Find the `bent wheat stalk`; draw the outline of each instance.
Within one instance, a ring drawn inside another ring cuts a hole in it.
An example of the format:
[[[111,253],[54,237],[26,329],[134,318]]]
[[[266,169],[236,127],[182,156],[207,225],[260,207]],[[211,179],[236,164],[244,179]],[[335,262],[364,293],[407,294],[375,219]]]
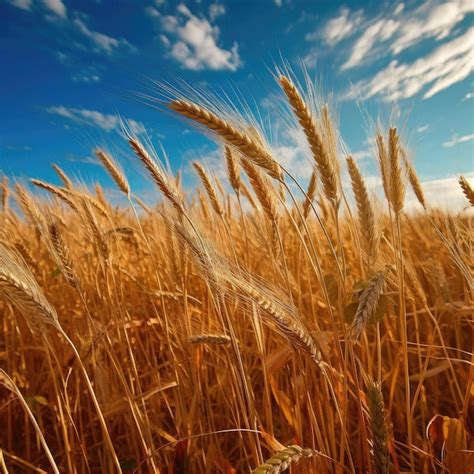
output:
[[[235,126],[220,118],[215,114],[194,103],[182,100],[174,100],[168,106],[172,110],[203,125],[214,132],[228,143],[236,148],[253,162],[267,171],[269,175],[276,179],[283,180],[283,173],[277,161],[263,147],[261,143],[250,135],[239,130]]]
[[[36,420],[36,419],[29,406],[18,387],[8,374],[2,369],[0,369],[0,384],[2,385],[10,391],[17,397],[28,416],[34,428],[36,433],[48,459],[55,474],[59,474],[60,472],[58,467],[47,444],[43,434]]]
[[[53,326],[64,338],[73,351],[82,372],[93,403],[95,407],[106,443],[118,472],[121,472],[121,467],[114,449],[112,441],[86,369],[74,344],[65,332],[60,324],[56,311],[47,300],[31,272],[12,252],[7,246],[0,242],[0,295],[10,302],[25,318],[32,331],[43,336],[43,340],[47,341],[44,330],[47,325]]]

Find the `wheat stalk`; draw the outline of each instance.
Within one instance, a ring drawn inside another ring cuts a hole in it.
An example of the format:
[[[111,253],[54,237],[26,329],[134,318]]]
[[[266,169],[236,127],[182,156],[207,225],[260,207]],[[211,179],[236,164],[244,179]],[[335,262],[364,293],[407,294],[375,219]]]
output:
[[[45,452],[49,462],[55,474],[59,474],[60,472],[58,467],[54,459],[46,441],[42,432],[37,422],[35,417],[28,404],[18,387],[10,376],[2,369],[0,369],[0,384],[4,386],[16,396],[20,402],[23,408],[26,412],[34,428],[40,442]]]
[[[316,194],[317,186],[317,170],[314,168],[312,172],[306,193],[306,197],[303,203],[303,215],[304,219],[307,219],[311,209],[311,205],[313,201]]]
[[[283,180],[283,173],[281,168],[277,161],[262,147],[264,146],[247,133],[243,133],[230,123],[218,117],[215,113],[211,112],[196,104],[182,100],[174,100],[169,105],[170,109],[203,125],[214,132],[228,143],[236,148],[250,160],[258,166],[266,170],[270,176],[279,180]]]
[[[290,466],[299,462],[303,459],[308,459],[318,453],[311,448],[302,448],[296,445],[291,445],[273,454],[271,458],[267,459],[264,464],[261,465],[252,471],[252,474],[279,474],[287,470]]]

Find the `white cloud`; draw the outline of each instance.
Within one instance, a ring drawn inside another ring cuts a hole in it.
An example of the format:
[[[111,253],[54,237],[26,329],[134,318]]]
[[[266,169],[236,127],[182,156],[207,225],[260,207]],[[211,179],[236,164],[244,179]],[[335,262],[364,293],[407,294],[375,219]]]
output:
[[[160,12],[155,8],[151,6],[147,6],[145,9],[145,12],[148,16],[153,17],[158,17],[160,16]]]
[[[423,96],[426,99],[431,97],[450,86],[467,78],[474,69],[474,56],[472,52],[472,40],[474,36],[474,27],[472,27],[463,34],[454,39],[439,46],[429,54],[411,63],[400,63],[395,59],[384,69],[375,74],[372,79],[359,81],[348,92],[345,97],[352,99],[360,93],[365,100],[378,95],[383,95],[386,100],[393,101],[410,98],[428,87]]]
[[[107,114],[93,110],[83,109],[61,106],[51,106],[46,109],[46,112],[53,115],[57,115],[77,123],[96,126],[108,132],[119,128],[122,120],[117,115]],[[145,131],[143,127],[139,122],[129,119],[125,121],[131,129],[133,133],[141,133]]]
[[[65,19],[67,16],[67,11],[65,6],[62,0],[43,0],[43,3],[45,7],[56,15],[60,17]]]
[[[214,3],[209,6],[209,13],[210,21],[212,22],[220,16],[221,16],[225,15],[226,11],[226,9],[224,5],[216,3]]]
[[[20,9],[28,11],[31,9],[32,5],[32,0],[9,0],[9,3],[13,6]]]
[[[327,22],[321,31],[316,31],[305,36],[306,40],[311,41],[322,37],[325,42],[331,46],[335,45],[344,39],[350,37],[356,30],[363,20],[363,15],[362,11],[352,12],[346,7],[343,7],[340,11],[339,16],[333,18]]]
[[[407,9],[399,5],[391,12],[381,14],[366,21],[361,20],[362,15],[361,11],[351,11],[346,8],[342,9],[340,15],[326,23],[322,30],[323,35],[330,45],[350,36],[356,27],[360,32],[360,36],[350,49],[349,56],[342,66],[342,70],[358,67],[377,56],[385,56],[389,53],[396,56],[408,48],[428,38],[434,38],[439,41],[446,38],[452,31],[470,12],[474,11],[474,5],[471,0],[453,0],[449,1],[433,0],[425,0],[420,6],[414,9]]]
[[[132,45],[122,38],[115,38],[96,31],[91,30],[85,23],[82,19],[76,18],[73,23],[77,30],[92,43],[95,45],[96,49],[104,52],[108,54],[112,54],[116,50],[122,47],[125,47],[129,49],[134,49]]]
[[[470,93],[466,93],[463,99],[463,101],[468,101],[466,100],[474,99],[474,92],[468,92]]]
[[[363,160],[372,157],[372,153],[368,150],[361,150],[359,151],[358,151],[351,153],[350,154],[354,160]]]
[[[470,134],[461,136],[454,135],[451,139],[451,140],[447,141],[442,144],[443,147],[448,148],[452,147],[458,144],[468,142],[474,140],[474,133]]]
[[[83,71],[73,75],[72,78],[73,82],[80,82],[88,84],[96,83],[101,81],[101,78],[99,74],[95,72],[91,71]]]
[[[229,51],[218,46],[220,31],[218,27],[211,24],[207,19],[197,17],[183,4],[179,4],[176,9],[176,15],[159,16],[162,30],[168,34],[167,38],[169,42],[168,53],[186,69],[197,70],[209,69],[214,70],[226,70],[235,71],[241,65],[241,61],[238,50],[238,43],[234,43]]]
[[[417,133],[422,134],[428,131],[430,127],[428,126],[430,125],[424,125],[416,128],[415,131]]]
[[[283,1],[284,0],[274,0],[275,5],[278,7],[282,7]]]

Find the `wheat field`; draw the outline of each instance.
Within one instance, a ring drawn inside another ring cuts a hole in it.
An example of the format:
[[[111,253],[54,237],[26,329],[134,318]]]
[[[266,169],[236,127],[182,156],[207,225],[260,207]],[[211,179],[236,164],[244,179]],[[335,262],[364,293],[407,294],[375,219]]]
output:
[[[33,179],[28,185],[3,179],[0,221],[0,472],[264,473],[427,472],[474,473],[474,394],[472,249],[474,192],[466,178],[458,178],[466,208],[459,212],[436,209],[425,198],[405,141],[394,125],[376,127],[373,152],[379,167],[384,193],[376,199],[365,182],[359,163],[346,153],[330,108],[315,101],[312,92],[284,75],[278,76],[282,109],[304,137],[309,166],[304,186],[280,162],[257,123],[202,97],[171,96],[165,105],[182,120],[213,136],[221,146],[225,179],[198,161],[193,164],[199,186],[189,190],[165,166],[149,143],[124,128],[123,141],[129,148],[129,159],[139,164],[155,185],[156,203],[145,205],[110,152],[99,147],[94,154],[112,178],[127,205],[115,205],[100,186],[90,190],[54,164],[60,185]],[[406,210],[406,192],[413,192],[420,205],[417,213]]]

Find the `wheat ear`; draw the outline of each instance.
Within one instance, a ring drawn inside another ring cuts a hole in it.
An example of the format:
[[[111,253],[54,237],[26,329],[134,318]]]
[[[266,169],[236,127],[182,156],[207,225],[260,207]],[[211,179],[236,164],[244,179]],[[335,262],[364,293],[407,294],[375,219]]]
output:
[[[69,256],[68,249],[63,239],[59,228],[56,223],[51,223],[49,227],[49,233],[54,253],[60,270],[66,280],[73,288],[78,289],[79,287],[78,281],[73,270],[73,266]]]
[[[119,188],[126,196],[130,196],[130,187],[128,182],[123,172],[119,168],[117,164],[110,155],[101,149],[96,149],[95,153],[105,168],[116,183]]]
[[[400,162],[400,149],[398,133],[396,128],[392,127],[389,131],[389,153],[390,175],[390,192],[392,208],[395,214],[398,215],[402,212],[404,204],[405,190],[405,186],[402,177]]]
[[[228,175],[230,183],[236,194],[239,194],[241,186],[240,172],[238,162],[234,156],[230,147],[226,146],[225,149],[225,153]]]
[[[162,171],[143,146],[136,138],[131,137],[128,141],[134,151],[138,157],[146,167],[155,183],[164,195],[179,212],[184,212],[184,208],[181,196],[180,196],[178,191],[172,184],[163,171]]]
[[[36,332],[46,325],[53,325],[57,330],[61,330],[58,318],[55,309],[49,304],[31,272],[6,245],[0,243],[0,293],[18,309],[25,317],[32,330]]]
[[[169,105],[170,109],[205,126],[237,149],[250,160],[267,171],[269,175],[276,179],[283,180],[283,173],[281,167],[277,162],[263,147],[260,143],[247,133],[243,133],[230,123],[220,118],[215,114],[194,103],[182,100],[174,100]]]
[[[259,291],[251,285],[239,279],[236,283],[244,293],[251,297],[254,302],[271,317],[271,319],[281,333],[291,342],[294,347],[298,347],[306,353],[319,365],[322,359],[321,353],[315,341],[309,332],[298,319],[288,314],[266,297]]]
[[[197,162],[194,162],[193,165],[207,193],[215,213],[220,216],[223,216],[224,212],[221,202],[220,202],[215,189],[211,182],[210,178],[201,164]]]
[[[280,79],[280,83],[297,118],[305,134],[317,166],[325,195],[332,202],[337,203],[339,198],[339,182],[340,178],[337,165],[334,159],[331,159],[315,120],[309,108],[306,104],[295,86],[288,77],[282,76]]]
[[[359,299],[358,307],[352,324],[351,331],[352,335],[357,339],[359,338],[362,332],[377,308],[378,302],[384,286],[385,278],[385,272],[377,272],[369,281],[366,288],[363,291]]]
[[[378,155],[378,160],[382,178],[382,182],[385,196],[389,204],[391,200],[390,193],[390,174],[389,161],[388,156],[387,149],[384,137],[379,131],[376,136],[376,140]]]
[[[424,194],[419,178],[413,165],[411,161],[407,156],[405,150],[401,148],[400,151],[407,173],[409,181],[414,193],[422,207],[426,209],[426,202]]]
[[[390,456],[388,446],[388,430],[386,422],[383,396],[380,385],[374,382],[370,381],[367,387],[367,402],[373,441],[373,466],[375,474],[389,474],[390,470]]]
[[[70,198],[71,192],[50,184],[37,179],[31,179],[30,182],[34,185],[49,192],[58,198],[69,206],[73,210],[78,213],[80,212],[75,202]]]
[[[460,176],[459,181],[460,186],[465,196],[471,205],[472,206],[474,206],[474,191],[467,180],[464,176]]]
[[[268,181],[250,161],[243,159],[242,162],[242,166],[249,179],[251,185],[266,215],[267,215],[271,222],[275,223],[278,218],[277,211],[277,207],[274,194],[273,189]]]
[[[188,342],[194,344],[200,344],[205,343],[210,344],[223,345],[230,344],[231,338],[224,334],[202,334],[194,336],[188,338]]]
[[[59,177],[67,189],[73,189],[73,184],[71,180],[67,175],[58,165],[52,163],[52,167]]]
[[[2,210],[5,214],[8,210],[9,204],[9,181],[8,179],[5,175],[0,185],[1,193]]]
[[[307,448],[302,448],[296,445],[291,445],[280,451],[275,453],[272,457],[266,460],[264,464],[261,465],[252,471],[252,474],[278,474],[282,473],[292,465],[297,463],[303,459],[307,459],[317,454],[313,449]]]
[[[351,156],[347,158],[348,169],[351,180],[352,187],[357,206],[359,222],[359,228],[362,234],[365,251],[369,261],[369,263],[373,263],[377,252],[378,241],[376,233],[374,212],[372,206],[363,178],[355,161]]]
[[[109,258],[109,248],[101,230],[87,200],[83,199],[82,203],[85,217],[89,228],[96,242],[99,253],[106,262]]]

